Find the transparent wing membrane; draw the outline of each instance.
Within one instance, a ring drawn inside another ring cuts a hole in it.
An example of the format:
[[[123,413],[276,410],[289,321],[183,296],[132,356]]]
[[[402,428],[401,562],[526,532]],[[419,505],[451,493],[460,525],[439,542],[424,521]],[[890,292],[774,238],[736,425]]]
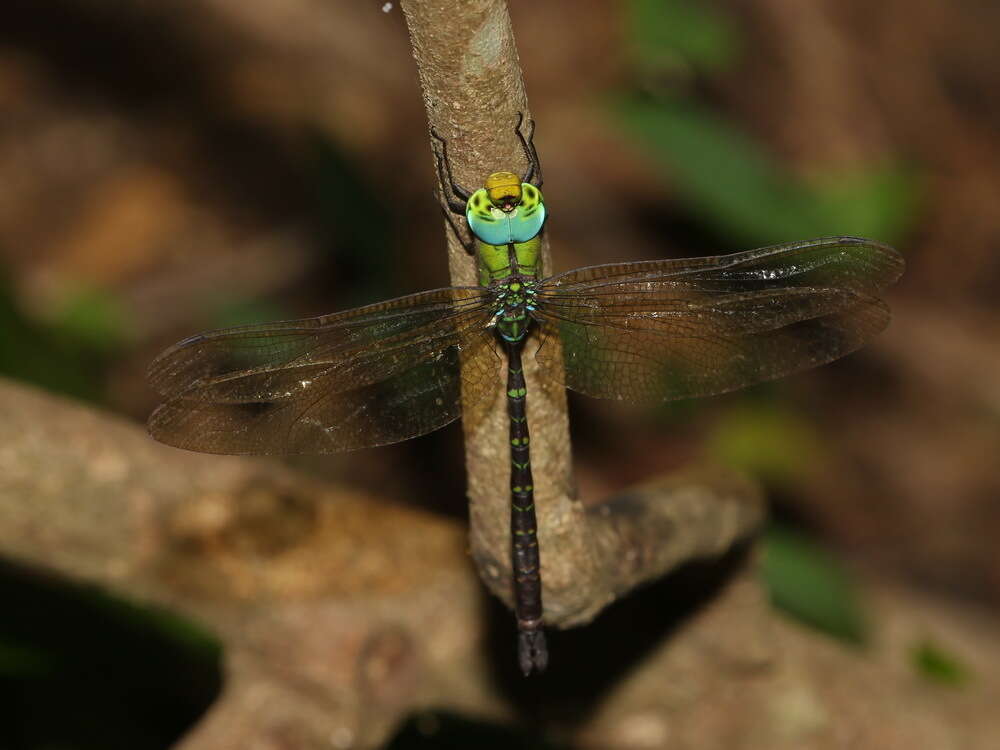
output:
[[[832,238],[780,245],[727,256],[614,264],[582,268],[545,279],[537,285],[538,358],[544,378],[593,397],[651,402],[721,393],[823,364],[857,349],[886,326],[890,313],[877,296],[902,273],[903,259],[886,245],[854,238]],[[501,391],[501,362],[492,328],[494,291],[477,287],[457,287],[429,291],[333,315],[218,331],[193,337],[165,351],[150,367],[150,382],[166,399],[150,418],[150,432],[160,441],[187,449],[219,453],[316,453],[341,451],[396,442],[430,432],[460,417],[464,398],[467,418],[480,417]]]
[[[889,311],[875,295],[898,278],[904,265],[899,255],[887,246],[852,238],[835,238],[770,247],[729,256],[616,264],[579,269],[552,277],[540,284],[536,317],[541,324],[543,344],[537,354],[544,374],[561,379],[567,387],[590,396],[646,403],[726,392],[826,363],[857,349],[888,325]],[[559,364],[549,338],[561,340],[563,365]]]
[[[211,453],[274,454],[335,452],[391,443],[424,434],[451,422],[461,414],[459,361],[464,360],[465,389],[472,398],[486,398],[495,388],[491,332],[486,327],[490,317],[489,295],[481,288],[452,288],[436,290],[329,316],[231,329],[193,337],[164,352],[150,367],[150,382],[168,399],[150,418],[150,431],[157,440],[179,447]]]
[[[687,287],[702,287],[714,291],[749,291],[762,288],[814,287],[843,288],[874,295],[896,281],[905,267],[902,257],[892,247],[866,239],[849,237],[833,237],[777,245],[728,255],[697,258],[628,262],[584,267],[555,275],[544,280],[541,288],[552,291],[559,289],[600,292],[603,288],[627,279],[635,282],[673,279]]]

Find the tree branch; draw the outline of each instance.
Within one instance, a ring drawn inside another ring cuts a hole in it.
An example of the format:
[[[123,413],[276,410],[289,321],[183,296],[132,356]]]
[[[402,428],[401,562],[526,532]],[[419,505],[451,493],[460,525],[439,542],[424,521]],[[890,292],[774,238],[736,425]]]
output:
[[[534,356],[525,358],[542,572],[546,623],[565,627],[588,621],[613,599],[641,581],[650,580],[695,557],[719,553],[757,528],[764,512],[759,492],[747,482],[705,471],[646,486],[588,512],[575,497],[565,390],[539,381]],[[446,0],[432,3],[415,1],[403,2],[430,125],[448,139],[457,182],[478,187],[489,173],[501,170],[523,172],[523,152],[513,130],[518,112],[529,112],[508,10],[504,0]],[[483,579],[495,594],[511,605],[507,419],[503,400],[499,397],[483,417],[481,405],[466,403],[464,423],[472,551]],[[475,264],[449,231],[449,263],[453,285],[475,285]],[[542,273],[552,272],[547,240],[543,238]]]
[[[0,554],[14,562],[109,587],[121,596],[171,607],[212,627],[224,645],[226,680],[222,696],[179,746],[186,750],[380,747],[407,713],[427,707],[498,718],[511,716],[512,705],[498,693],[497,668],[513,670],[506,630],[496,644],[501,656],[491,669],[483,648],[496,621],[482,605],[478,583],[468,565],[462,533],[458,525],[308,479],[270,462],[190,453],[155,444],[140,427],[33,389],[0,381]],[[742,736],[748,750],[804,743],[820,749],[842,747],[843,727],[850,727],[863,747],[924,747],[929,736],[940,746],[987,747],[1000,730],[995,707],[1000,691],[995,624],[944,603],[881,588],[876,621],[885,623],[877,644],[864,655],[780,619],[768,628],[768,610],[757,582],[745,574],[726,577],[709,591],[674,630],[665,622],[644,635],[628,628],[672,609],[659,600],[679,590],[706,590],[699,575],[694,586],[660,583],[559,645],[556,657],[563,666],[586,662],[587,670],[553,669],[545,679],[545,698],[553,705],[593,706],[564,730],[582,747],[661,748],[671,737],[688,746],[721,747]],[[668,543],[639,549],[620,582],[631,586],[643,571],[720,545],[728,534],[683,517],[709,506],[700,481],[650,488],[654,498],[669,492],[657,529]],[[961,662],[978,666],[968,690],[929,693],[906,660],[914,642],[930,633],[958,651]],[[641,491],[612,502],[613,519],[650,504]],[[669,533],[674,526],[703,529],[700,538]],[[726,515],[705,513],[723,525]],[[670,558],[649,564],[648,554]]]
[[[329,747],[332,736],[347,736],[352,747],[379,746],[407,713],[431,705],[448,705],[473,714],[502,716],[506,708],[489,683],[484,662],[480,587],[468,564],[463,533],[458,524],[316,481],[269,461],[190,453],[155,443],[140,427],[58,397],[0,380],[0,555],[18,564],[105,587],[136,602],[166,607],[211,628],[224,645],[226,685],[219,702],[183,746],[188,750],[258,747]]]

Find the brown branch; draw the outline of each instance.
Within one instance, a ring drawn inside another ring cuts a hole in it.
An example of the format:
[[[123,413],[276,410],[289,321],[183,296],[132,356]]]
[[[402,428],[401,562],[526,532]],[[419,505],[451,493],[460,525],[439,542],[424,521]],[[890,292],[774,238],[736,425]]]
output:
[[[331,737],[348,738],[353,748],[379,745],[407,713],[431,705],[499,717],[508,711],[489,683],[482,647],[484,628],[480,587],[468,563],[463,531],[457,524],[313,480],[268,461],[196,454],[156,444],[140,427],[39,391],[0,380],[0,555],[21,565],[107,588],[134,601],[168,607],[211,628],[225,645],[226,690],[184,747],[189,750],[258,747],[330,747]]]
[[[0,554],[16,562],[108,587],[134,600],[165,604],[212,627],[225,645],[226,686],[217,703],[179,746],[189,750],[379,747],[406,713],[429,706],[476,715],[509,716],[512,708],[497,692],[494,672],[483,657],[490,620],[465,554],[463,534],[458,525],[315,482],[270,462],[187,453],[155,444],[140,427],[29,388],[0,381]],[[845,726],[863,747],[992,747],[1000,729],[995,707],[1000,691],[995,624],[943,602],[882,588],[876,601],[882,632],[875,647],[862,655],[784,621],[770,624],[759,586],[748,575],[735,575],[714,590],[709,601],[638,660],[625,658],[602,670],[597,659],[631,623],[617,609],[611,633],[589,627],[573,653],[558,651],[545,699],[580,706],[581,689],[594,700],[567,729],[582,748],[724,747],[740,736],[747,750],[791,746],[842,748]],[[928,686],[905,661],[914,641],[929,637],[939,640],[974,671],[974,682],[959,691]],[[700,481],[667,489],[677,500],[659,504],[679,517],[660,519],[660,532],[679,545],[668,556],[690,556],[689,543],[708,551],[725,533],[706,534],[700,543],[667,533],[671,525],[692,526],[679,516],[706,507]],[[628,603],[663,610],[656,588]],[[617,500],[617,518],[647,499],[627,496]]]
[[[590,513],[575,499],[565,391],[539,382],[534,357],[527,356],[525,362],[544,591],[545,619],[550,625],[567,626],[587,622],[609,602],[639,582],[658,577],[691,558],[719,553],[757,528],[764,512],[758,491],[748,483],[708,472],[680,477],[628,493],[628,500],[609,501]],[[529,111],[507,6],[503,0],[445,0],[433,3],[417,1],[403,2],[430,125],[449,139],[456,180],[467,186],[480,185],[487,174],[499,170],[524,171],[523,154],[512,129],[518,112]],[[464,423],[469,490],[472,550],[483,579],[494,593],[511,604],[507,422],[503,400],[498,398],[484,417],[468,402]],[[449,259],[453,284],[475,285],[475,263],[449,232]],[[551,269],[547,241],[543,253],[543,269]]]

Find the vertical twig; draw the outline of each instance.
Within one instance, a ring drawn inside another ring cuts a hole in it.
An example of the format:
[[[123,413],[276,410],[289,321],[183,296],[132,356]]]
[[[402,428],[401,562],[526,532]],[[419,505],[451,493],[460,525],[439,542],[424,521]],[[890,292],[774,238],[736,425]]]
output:
[[[588,621],[619,594],[692,558],[721,552],[756,527],[763,513],[759,496],[751,485],[714,472],[697,472],[631,491],[588,512],[574,497],[565,391],[547,386],[535,377],[536,367],[530,343],[524,360],[528,387],[528,416],[532,434],[532,454],[544,590],[545,622],[562,627]],[[528,113],[527,99],[505,0],[404,0],[402,8],[406,17],[430,125],[449,140],[455,178],[465,186],[479,186],[489,173],[500,170],[524,172],[523,154],[513,129],[518,111]],[[486,418],[464,420],[472,552],[486,585],[507,603],[511,603],[507,421],[503,400],[498,397]],[[475,285],[475,262],[448,231],[449,263],[453,285]],[[542,254],[543,274],[552,269],[546,242]],[[502,380],[498,366],[498,395]]]
[[[430,125],[449,140],[455,177],[462,185],[479,186],[489,173],[503,169],[522,173],[525,168],[523,151],[513,132],[518,111],[530,116],[506,3],[502,0],[446,0],[442,2],[404,2],[402,6],[408,23]],[[534,378],[534,357],[526,357],[526,374],[529,380],[528,408],[533,440],[532,463],[536,473],[536,503],[539,515],[540,542],[546,571],[546,593],[556,607],[556,554],[572,554],[571,546],[583,547],[587,536],[576,504],[570,500],[571,474],[565,392],[560,389],[543,390]],[[472,552],[489,587],[506,601],[510,602],[509,551],[509,445],[506,439],[507,421],[504,401],[498,397],[489,414],[477,423],[464,421],[469,489]],[[451,280],[455,285],[476,285],[475,262],[448,231]],[[543,272],[551,268],[547,242],[543,250]]]

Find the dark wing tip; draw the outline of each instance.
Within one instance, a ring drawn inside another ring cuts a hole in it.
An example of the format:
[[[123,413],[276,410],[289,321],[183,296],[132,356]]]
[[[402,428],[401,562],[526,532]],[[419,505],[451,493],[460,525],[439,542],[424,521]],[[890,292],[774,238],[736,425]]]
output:
[[[172,447],[195,452],[222,455],[249,455],[270,453],[266,446],[256,444],[253,439],[246,431],[229,425],[227,409],[232,409],[232,405],[222,405],[192,401],[181,398],[174,398],[157,407],[147,420],[147,431],[156,441]],[[218,421],[223,427],[212,427]]]
[[[147,383],[158,393],[163,396],[171,396],[180,390],[177,377],[182,354],[205,340],[204,334],[196,334],[172,345],[158,354],[149,365],[146,372]],[[189,385],[189,383],[184,383],[180,385]]]
[[[892,246],[880,241],[858,236],[836,236],[812,242],[841,246],[848,245],[868,248],[878,254],[873,260],[881,271],[878,275],[878,288],[883,289],[895,283],[901,276],[905,269],[905,261],[901,253]]]
[[[896,282],[905,270],[905,262],[902,255],[893,247],[883,242],[864,237],[846,235],[824,237],[770,246],[731,256],[738,264],[758,262],[766,258],[784,255],[790,251],[818,251],[830,254],[831,260],[839,250],[847,255],[844,259],[850,264],[855,264],[860,273],[850,273],[850,283],[859,291],[869,294],[876,295]],[[842,276],[840,282],[848,281],[849,276]]]

